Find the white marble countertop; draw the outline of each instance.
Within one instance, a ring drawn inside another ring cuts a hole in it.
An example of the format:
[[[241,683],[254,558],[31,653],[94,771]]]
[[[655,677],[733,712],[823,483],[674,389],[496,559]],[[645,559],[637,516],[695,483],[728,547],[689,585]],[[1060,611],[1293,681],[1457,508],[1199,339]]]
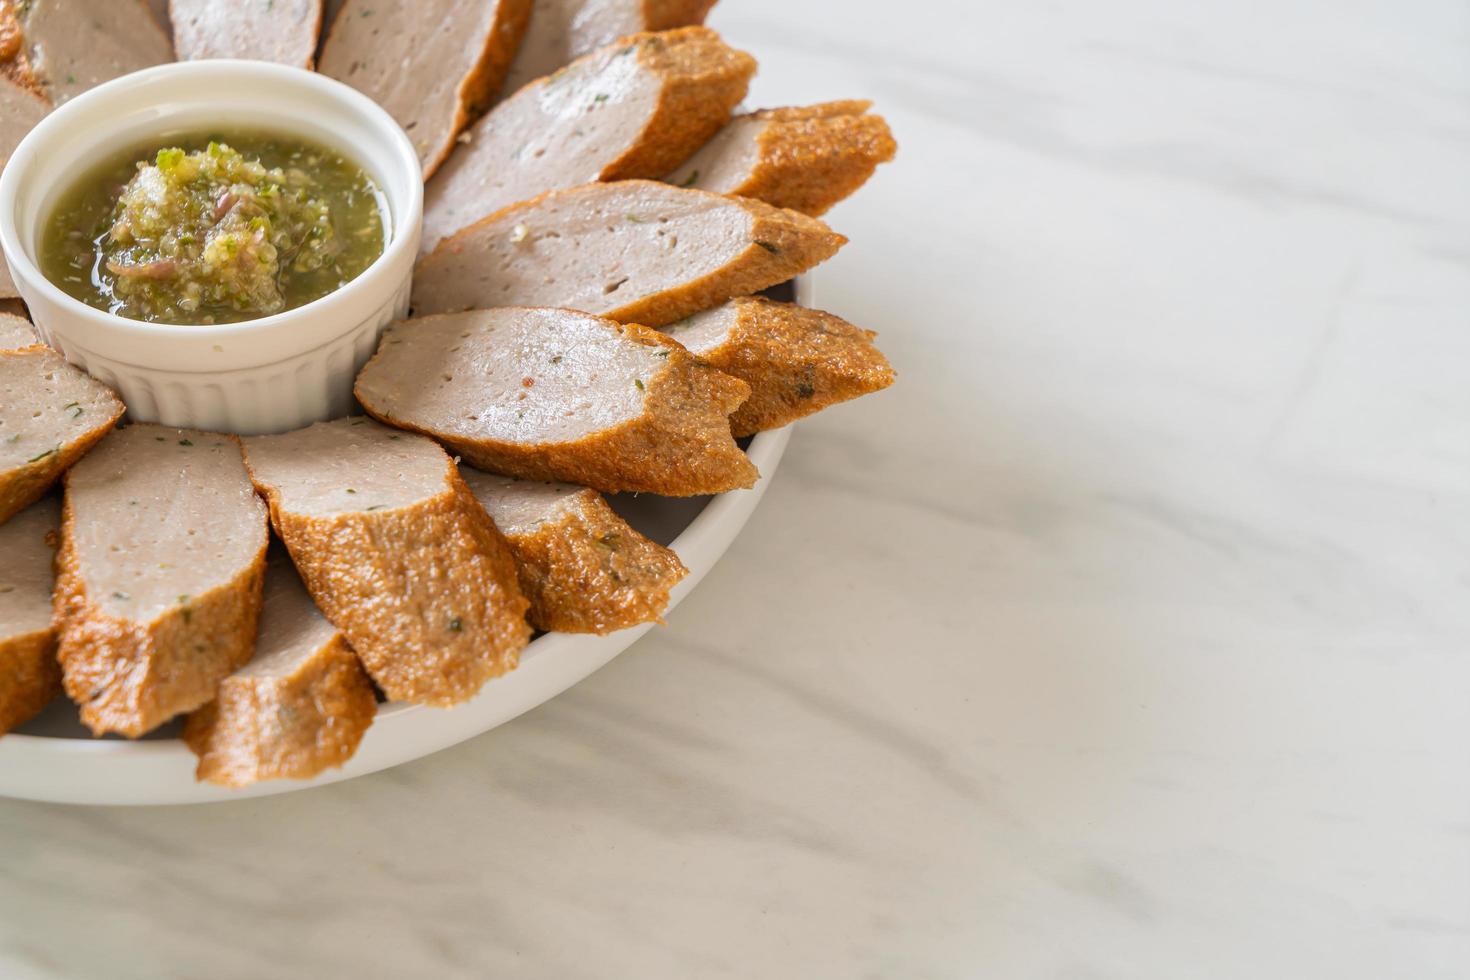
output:
[[[1470,64],[1470,9],[1460,2],[1237,2],[817,3],[723,0],[711,22],[763,59],[753,104],[871,96],[903,142],[901,159],[829,219],[854,241],[818,278],[823,305],[877,331],[902,377],[898,388],[801,424],[772,489],[744,536],[670,623],[586,683],[512,724],[414,765],[305,793],[200,808],[86,809],[0,801],[0,977],[519,976],[561,978],[1460,978],[1470,974]]]

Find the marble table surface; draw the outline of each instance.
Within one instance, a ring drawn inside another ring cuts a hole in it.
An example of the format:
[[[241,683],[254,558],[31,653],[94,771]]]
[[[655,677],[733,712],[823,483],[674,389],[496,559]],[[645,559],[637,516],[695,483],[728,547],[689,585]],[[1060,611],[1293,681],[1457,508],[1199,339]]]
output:
[[[1470,975],[1470,103],[1470,8],[1457,0],[1023,3],[723,0],[710,22],[763,59],[752,105],[872,97],[904,144],[900,160],[829,217],[853,242],[818,275],[821,304],[879,332],[902,378],[896,389],[800,424],[780,473],[744,536],[669,623],[582,685],[512,724],[414,765],[310,792],[199,808],[89,809],[0,801],[0,977],[58,977],[1033,978],[1458,978]]]

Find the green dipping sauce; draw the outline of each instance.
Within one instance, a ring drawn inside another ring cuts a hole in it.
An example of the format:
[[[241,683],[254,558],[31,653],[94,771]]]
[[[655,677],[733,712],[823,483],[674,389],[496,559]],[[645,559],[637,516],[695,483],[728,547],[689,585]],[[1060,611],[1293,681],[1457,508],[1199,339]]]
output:
[[[98,164],[63,195],[42,232],[40,267],[51,282],[88,305],[132,319],[169,324],[206,325],[252,320],[305,305],[349,283],[382,255],[386,234],[382,194],[363,170],[337,152],[302,140],[252,133],[176,138],[161,148],[132,150]]]

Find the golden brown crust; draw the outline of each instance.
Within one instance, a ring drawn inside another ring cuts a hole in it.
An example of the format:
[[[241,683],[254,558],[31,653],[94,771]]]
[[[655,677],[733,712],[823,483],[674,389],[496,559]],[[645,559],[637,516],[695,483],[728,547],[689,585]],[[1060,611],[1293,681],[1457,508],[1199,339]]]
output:
[[[23,32],[12,0],[0,0],[0,60],[10,61],[21,51],[23,45]]]
[[[572,509],[557,521],[544,524],[528,532],[505,535],[516,558],[521,588],[531,601],[530,620],[538,630],[602,634],[648,622],[661,622],[672,589],[688,572],[675,553],[640,534],[617,515],[598,492],[586,488],[577,495]]]
[[[753,394],[731,417],[732,431],[737,438],[780,427],[832,405],[886,388],[895,381],[895,372],[871,340],[877,335],[828,313],[757,297],[748,297],[731,301],[737,318],[724,345],[698,356],[710,365],[747,382]]]
[[[497,97],[529,23],[535,0],[499,0],[496,17],[487,43],[479,59],[460,87],[460,111],[456,118],[455,135],[463,130],[473,118],[483,112]],[[426,167],[424,175],[426,181],[455,145],[450,141],[432,167]]]
[[[759,291],[787,280],[831,257],[848,241],[845,237],[833,231],[820,221],[794,211],[779,209],[760,201],[736,198],[755,218],[751,245],[722,268],[669,290],[642,298],[601,315],[620,322],[642,324],[653,327],[663,326],[736,297]]]
[[[685,26],[702,24],[717,0],[643,0],[643,21],[648,31],[662,31]]]
[[[285,677],[252,677],[233,675],[221,682],[217,699],[189,715],[182,738],[199,758],[196,779],[236,788],[271,779],[308,779],[351,759],[376,714],[376,701],[371,682],[341,634],[336,632],[318,651]]]
[[[112,412],[79,437],[44,456],[7,471],[0,471],[0,524],[44,495],[60,476],[83,456],[112,429],[125,410],[123,403],[114,396]],[[13,350],[0,350],[0,358],[26,354],[44,346],[39,344]],[[66,370],[80,370],[67,365]]]
[[[517,588],[514,563],[506,543],[446,457],[446,487],[444,493],[405,508],[314,517],[283,511],[278,490],[252,474],[258,491],[267,499],[272,522],[323,614],[343,633],[376,683],[394,700],[442,706],[460,703],[475,695],[487,680],[513,669],[531,633],[524,616],[528,603]]]
[[[50,628],[29,633],[0,639],[0,735],[35,716],[61,692],[61,669],[55,655],[56,646],[54,633]]]
[[[0,73],[13,82],[45,99],[46,93],[32,66],[26,47],[23,30],[19,20],[15,3],[11,0],[0,0]]]
[[[654,33],[647,32],[624,37],[613,44],[634,47],[640,66],[664,80],[658,104],[639,137],[622,156],[603,167],[597,178],[603,181],[663,176],[694,152],[729,121],[731,113],[744,97],[757,65],[753,57],[726,45],[717,33],[700,25]]]
[[[250,564],[223,585],[193,596],[147,623],[109,616],[91,598],[76,555],[74,514],[69,494],[64,501],[53,615],[66,693],[80,706],[81,720],[96,734],[115,732],[132,738],[143,734],[181,712],[193,710],[213,698],[219,681],[251,658],[262,597],[266,542]]]
[[[703,365],[673,340],[649,328],[627,323],[618,328],[628,340],[668,349],[667,367],[648,382],[641,416],[574,442],[533,444],[468,439],[425,427],[376,408],[360,379],[354,391],[367,412],[381,422],[436,438],[477,468],[531,480],[570,482],[607,492],[649,492],[669,496],[705,495],[753,486],[760,473],[730,437],[727,417],[749,396],[746,383]]]
[[[818,217],[860,188],[872,175],[879,164],[893,160],[898,147],[884,118],[866,113],[870,103],[863,101],[842,101],[807,107],[766,110],[752,114],[769,122],[758,138],[760,158],[748,179],[728,192]]]

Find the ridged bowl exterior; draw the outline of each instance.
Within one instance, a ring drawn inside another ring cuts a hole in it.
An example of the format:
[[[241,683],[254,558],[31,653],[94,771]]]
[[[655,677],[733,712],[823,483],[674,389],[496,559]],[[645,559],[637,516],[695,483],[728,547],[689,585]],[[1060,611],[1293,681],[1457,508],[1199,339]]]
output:
[[[159,369],[120,361],[89,348],[63,331],[46,328],[59,321],[39,315],[36,325],[44,340],[94,377],[116,390],[128,407],[129,419],[243,435],[284,432],[352,412],[354,404],[352,389],[357,372],[373,354],[384,327],[407,314],[411,280],[406,276],[398,290],[365,318],[349,326],[339,336],[317,348],[262,365],[206,373]]]
[[[286,431],[350,411],[354,374],[372,353],[383,327],[405,314],[422,221],[422,172],[410,140],[388,114],[360,93],[327,77],[278,64],[220,59],[169,64],[134,73],[101,85],[55,109],[24,138],[0,175],[0,243],[17,288],[43,338],[71,361],[118,390],[134,419],[245,435]],[[37,266],[40,234],[60,198],[87,163],[126,150],[159,145],[174,134],[215,130],[227,118],[232,128],[293,135],[334,147],[364,168],[384,193],[388,233],[384,254],[352,282],[305,306],[253,321],[211,326],[182,326],[131,321],[85,305],[48,281]],[[81,161],[80,166],[59,166],[57,161]]]

